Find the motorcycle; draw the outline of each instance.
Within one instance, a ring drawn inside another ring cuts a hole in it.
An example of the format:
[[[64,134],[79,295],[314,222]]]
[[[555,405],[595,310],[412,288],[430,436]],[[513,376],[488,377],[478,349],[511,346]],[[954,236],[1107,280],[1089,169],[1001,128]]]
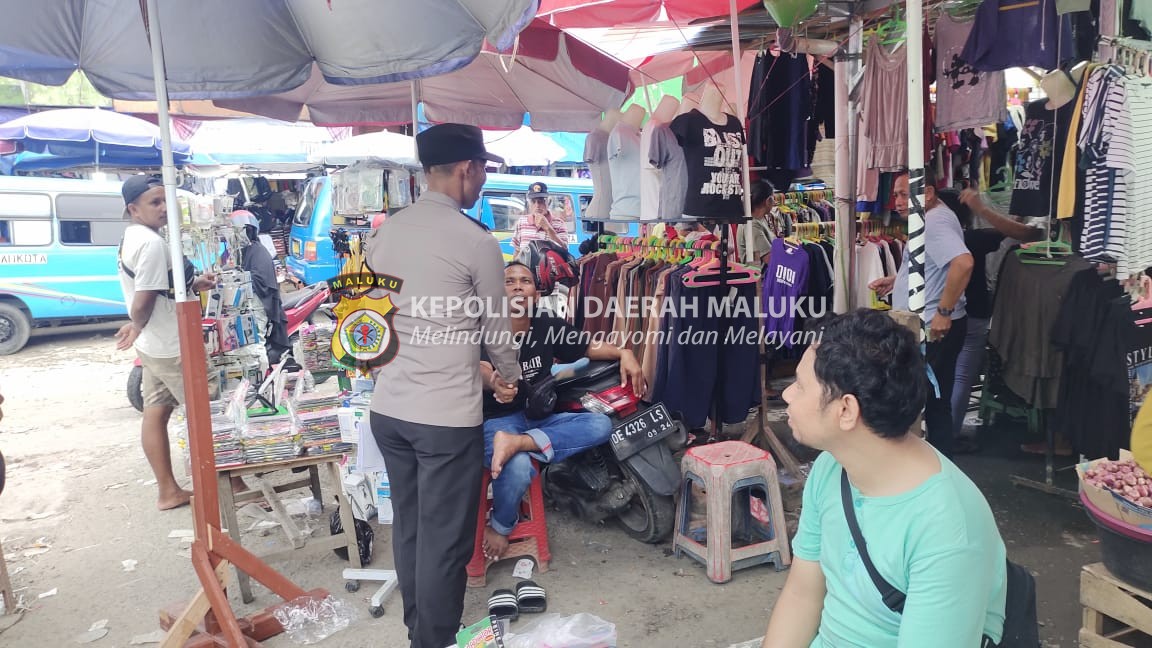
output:
[[[614,427],[609,442],[563,461],[546,466],[544,473],[545,496],[559,507],[566,508],[582,519],[599,522],[615,518],[629,536],[653,545],[667,539],[675,526],[675,494],[681,482],[681,472],[672,454],[686,447],[688,434],[685,425],[661,403],[644,404],[628,386],[621,387],[619,362],[593,361],[574,375],[557,380],[557,412],[596,412],[610,416]]]
[[[284,296],[282,303],[287,319],[287,330],[294,349],[300,330],[306,323],[316,323],[322,320],[335,321],[330,309],[325,306],[331,296],[327,285],[322,282]],[[142,365],[137,357],[129,374],[127,385],[128,400],[137,411],[143,411],[142,377]]]

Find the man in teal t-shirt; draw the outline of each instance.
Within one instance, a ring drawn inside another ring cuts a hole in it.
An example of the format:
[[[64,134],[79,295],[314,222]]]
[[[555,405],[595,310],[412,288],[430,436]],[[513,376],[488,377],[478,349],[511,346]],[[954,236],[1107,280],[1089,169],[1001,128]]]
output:
[[[794,561],[786,584],[774,608],[763,645],[767,648],[922,648],[977,648],[1002,639],[1006,588],[1005,548],[990,508],[980,491],[956,466],[910,430],[924,404],[927,383],[924,363],[914,335],[880,312],[863,310],[834,319],[825,325],[818,343],[808,349],[797,368],[795,382],[783,393],[794,437],[801,443],[824,451],[815,462],[805,486],[799,529],[793,543]],[[888,609],[862,561],[850,533],[841,498],[841,471],[848,473],[854,509],[869,555],[879,574],[907,596],[902,615]]]

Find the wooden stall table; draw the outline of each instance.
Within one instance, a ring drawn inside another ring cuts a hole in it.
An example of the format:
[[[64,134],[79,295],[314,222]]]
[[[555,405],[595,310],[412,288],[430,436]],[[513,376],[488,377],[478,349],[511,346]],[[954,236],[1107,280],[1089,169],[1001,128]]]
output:
[[[351,507],[343,490],[339,466],[343,454],[329,455],[300,457],[291,460],[217,468],[218,483],[222,522],[232,539],[241,544],[241,532],[237,518],[237,504],[265,500],[271,507],[293,547],[289,549],[259,556],[266,562],[289,557],[298,549],[308,546],[321,549],[347,548],[351,567],[362,568],[355,531],[355,523]],[[343,532],[335,535],[310,538],[297,529],[279,497],[281,493],[309,487],[315,499],[323,504],[320,482],[320,467],[327,467],[336,486],[339,511]],[[287,483],[273,486],[266,478],[266,474],[307,467],[306,475]],[[254,601],[249,575],[237,569],[237,578],[244,604]],[[258,487],[239,493],[232,490],[232,478],[255,475]]]

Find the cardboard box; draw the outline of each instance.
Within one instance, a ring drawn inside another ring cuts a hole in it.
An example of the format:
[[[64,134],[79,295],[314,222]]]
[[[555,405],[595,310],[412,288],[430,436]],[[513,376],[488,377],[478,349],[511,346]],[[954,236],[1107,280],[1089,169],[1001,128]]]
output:
[[[1152,531],[1152,509],[1142,507],[1126,499],[1120,494],[1107,489],[1089,484],[1085,478],[1085,472],[1100,464],[1104,463],[1107,459],[1099,459],[1081,463],[1075,467],[1080,481],[1080,489],[1094,506],[1107,515],[1131,525]],[[1129,451],[1121,449],[1119,456],[1120,461],[1133,459],[1132,455]]]

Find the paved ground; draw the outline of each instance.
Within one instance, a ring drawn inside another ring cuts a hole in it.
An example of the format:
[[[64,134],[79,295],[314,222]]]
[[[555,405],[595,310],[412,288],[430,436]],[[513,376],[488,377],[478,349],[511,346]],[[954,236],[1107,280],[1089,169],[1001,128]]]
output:
[[[190,598],[196,586],[184,546],[168,533],[192,527],[189,509],[161,513],[154,509],[154,487],[138,443],[138,414],[127,404],[124,388],[132,357],[114,351],[110,331],[39,337],[18,355],[0,358],[0,388],[7,400],[0,429],[0,446],[10,462],[10,482],[0,502],[0,535],[14,582],[29,609],[0,639],[5,647],[71,646],[95,622],[107,619],[108,634],[90,645],[127,647],[132,637],[155,631],[158,607]],[[558,513],[548,518],[554,559],[551,571],[536,578],[549,591],[551,612],[589,612],[617,624],[621,647],[724,647],[761,636],[785,575],[766,567],[741,571],[727,586],[709,584],[698,564],[672,557],[667,546],[649,546],[634,542],[616,529],[590,526]],[[1014,454],[1009,431],[988,431],[994,449],[960,462],[988,494],[1013,558],[1037,572],[1044,637],[1049,646],[1073,646],[1080,621],[1077,572],[1081,565],[1099,560],[1094,530],[1082,511],[1062,499],[1012,486],[1008,475],[1019,472],[1042,476],[1041,462]],[[364,598],[370,591],[346,594],[339,574],[345,563],[329,552],[311,552],[292,562],[274,565],[305,588],[324,587],[354,606],[359,616],[354,625],[321,644],[331,646],[405,646],[398,599],[388,605],[383,619],[370,619]],[[511,562],[492,568],[488,587],[468,593],[466,618],[480,618],[490,590],[511,585]],[[376,566],[391,566],[387,528],[377,527]],[[277,535],[246,535],[247,545],[261,552],[275,543]],[[275,603],[270,593],[257,587],[257,603],[246,611]],[[296,645],[283,635],[266,643],[271,647]],[[1074,487],[1074,477],[1065,470],[1059,479]],[[137,560],[134,571],[125,571],[124,560]]]

